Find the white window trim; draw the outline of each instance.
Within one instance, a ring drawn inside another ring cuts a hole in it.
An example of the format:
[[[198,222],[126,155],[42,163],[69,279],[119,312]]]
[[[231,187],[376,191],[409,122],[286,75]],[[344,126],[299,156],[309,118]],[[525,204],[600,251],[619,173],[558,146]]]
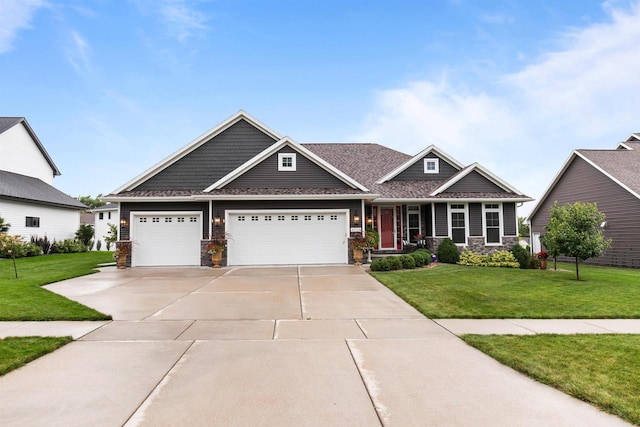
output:
[[[437,158],[424,158],[424,173],[427,174],[438,174],[439,172],[439,159]],[[428,169],[428,165],[429,163],[433,163],[435,164],[435,168],[434,170],[430,170]]]
[[[409,215],[412,214],[417,214],[418,216],[418,233],[422,235],[422,216],[421,214],[422,210],[420,205],[408,205],[407,206],[406,220],[407,230],[407,241],[411,241],[412,236],[409,235]],[[417,212],[415,211],[410,212],[408,208],[411,206],[419,207],[418,208]]]
[[[482,203],[482,219],[483,235],[485,242],[485,246],[501,246],[503,243],[503,224],[504,226],[503,218],[503,214],[502,203]],[[487,240],[486,212],[499,212],[499,231],[500,241],[497,243],[488,243]],[[487,209],[486,206],[487,204],[497,204],[499,208],[495,208]]]
[[[278,153],[278,171],[296,171],[296,153]],[[292,165],[290,166],[283,166],[282,162],[284,158],[291,158],[292,160]]]
[[[447,203],[448,226],[449,238],[453,240],[452,231],[453,227],[452,226],[452,218],[451,214],[455,212],[464,212],[465,216],[465,243],[454,243],[458,246],[463,247],[468,245],[469,226],[469,222],[468,203]],[[465,207],[462,209],[455,209],[455,210],[450,207],[453,205],[462,205]]]

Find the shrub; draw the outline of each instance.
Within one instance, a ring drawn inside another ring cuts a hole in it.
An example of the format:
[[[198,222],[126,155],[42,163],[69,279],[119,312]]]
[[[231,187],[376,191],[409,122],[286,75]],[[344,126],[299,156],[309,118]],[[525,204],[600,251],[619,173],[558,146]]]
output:
[[[399,257],[395,256],[392,256],[387,258],[389,264],[390,270],[398,270],[402,269],[402,262]]]
[[[88,248],[80,242],[76,240],[72,239],[67,239],[60,242],[54,241],[51,246],[50,252],[51,254],[62,253],[71,253],[86,252]]]
[[[77,241],[81,242],[85,247],[91,248],[93,244],[92,240],[94,236],[94,229],[92,225],[86,224],[82,224],[76,232],[75,236]]]
[[[38,245],[41,249],[43,254],[48,254],[51,247],[51,243],[48,239],[47,236],[41,237],[36,236],[32,236],[31,239],[31,243]]]
[[[416,251],[417,252],[410,253],[409,256],[410,256],[414,259],[416,268],[417,267],[421,267],[425,265],[426,263],[425,256],[424,258],[423,254]]]
[[[0,257],[5,258],[9,258],[13,257],[18,258],[42,255],[42,250],[38,245],[25,241],[19,236],[10,236],[1,232],[0,237]]]
[[[371,262],[370,269],[373,271],[389,271],[390,267],[387,258],[380,258],[375,260]]]
[[[437,251],[437,257],[439,261],[444,263],[455,264],[459,261],[460,255],[458,248],[452,240],[446,237],[440,244]]]
[[[519,263],[514,256],[512,252],[505,250],[499,250],[490,255],[489,260],[488,266],[493,267],[521,268]]]
[[[96,251],[100,251],[102,246],[102,242],[101,240],[97,240],[96,245]]]
[[[414,254],[419,254],[423,256],[425,260],[425,265],[429,264],[431,262],[431,258],[432,254],[429,250],[422,248],[421,248],[411,253]]]
[[[519,268],[526,269],[530,267],[530,263],[531,257],[529,250],[524,248],[517,244],[511,248],[511,252],[519,264]]]
[[[465,247],[460,255],[459,260],[457,264],[471,266],[486,266],[489,261],[489,257],[487,255],[483,255],[477,254]]]
[[[401,262],[403,270],[404,269],[412,269],[416,268],[416,263],[413,257],[409,255],[401,255],[399,258]]]

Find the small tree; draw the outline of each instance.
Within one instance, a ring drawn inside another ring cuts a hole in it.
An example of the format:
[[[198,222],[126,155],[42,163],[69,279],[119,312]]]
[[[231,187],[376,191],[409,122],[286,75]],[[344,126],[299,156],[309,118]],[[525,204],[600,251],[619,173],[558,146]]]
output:
[[[93,245],[94,229],[92,225],[86,224],[82,224],[79,228],[76,233],[76,239],[82,243],[86,247],[90,250]]]
[[[556,201],[550,209],[550,222],[545,228],[545,234],[543,242],[552,255],[561,254],[575,258],[576,274],[576,279],[579,280],[579,262],[602,254],[611,245],[611,239],[605,238],[601,225],[605,219],[605,214],[598,211],[596,203],[588,203],[578,202],[560,207]]]
[[[529,237],[530,235],[530,229],[529,225],[525,223],[526,218],[522,217],[518,217],[518,233],[519,237]]]
[[[110,250],[111,245],[115,243],[117,241],[117,237],[118,233],[117,226],[113,224],[108,224],[109,228],[109,230],[106,236],[103,236],[106,244],[107,250],[107,251],[111,251]]]
[[[451,264],[455,264],[459,261],[460,257],[460,253],[456,245],[450,238],[447,238],[442,241],[438,247],[437,252],[437,257],[439,262],[447,263]]]

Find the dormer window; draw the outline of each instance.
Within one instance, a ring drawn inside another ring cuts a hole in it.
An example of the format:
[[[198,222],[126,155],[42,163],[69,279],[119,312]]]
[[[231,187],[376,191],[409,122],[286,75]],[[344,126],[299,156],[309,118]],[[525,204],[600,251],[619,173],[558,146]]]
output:
[[[296,153],[278,153],[278,171],[296,171]]]
[[[425,158],[424,161],[424,173],[427,174],[438,174],[439,172],[439,159],[435,158]]]

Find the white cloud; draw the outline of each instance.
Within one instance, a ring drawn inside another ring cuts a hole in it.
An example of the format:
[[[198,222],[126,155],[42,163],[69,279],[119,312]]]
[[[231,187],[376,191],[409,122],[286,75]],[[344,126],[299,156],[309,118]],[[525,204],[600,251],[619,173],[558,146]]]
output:
[[[86,77],[90,73],[91,67],[91,46],[77,31],[73,30],[70,33],[70,39],[66,49],[67,59],[69,62],[78,73]]]
[[[181,42],[185,41],[196,33],[206,29],[205,23],[206,21],[205,15],[198,11],[189,7],[186,0],[165,0],[160,4],[158,9],[170,32],[174,36]]]
[[[30,29],[33,17],[38,9],[46,5],[45,0],[2,0],[0,3],[0,54],[9,51],[13,48],[13,43],[19,31],[25,29]]]
[[[365,131],[353,139],[382,143],[413,155],[433,143],[463,163],[478,161],[529,195],[539,197],[574,148],[613,148],[630,133],[640,131],[640,119],[636,99],[640,89],[640,42],[640,1],[623,10],[608,2],[604,7],[610,16],[609,21],[570,31],[563,35],[558,49],[541,57],[519,72],[499,77],[499,93],[488,93],[481,89],[469,90],[443,78],[438,81],[414,81],[403,87],[377,93],[374,108],[365,121]]]

